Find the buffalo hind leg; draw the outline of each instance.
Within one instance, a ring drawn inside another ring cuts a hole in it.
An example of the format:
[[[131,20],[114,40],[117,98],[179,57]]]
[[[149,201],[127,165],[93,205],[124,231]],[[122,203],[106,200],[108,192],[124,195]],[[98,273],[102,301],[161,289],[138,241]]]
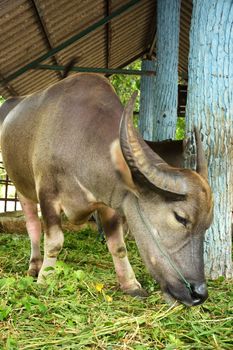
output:
[[[26,224],[27,231],[31,242],[31,253],[29,265],[28,274],[34,277],[38,276],[42,263],[42,256],[40,250],[41,228],[41,224],[40,220],[38,216],[37,204],[18,193],[18,196],[25,216]]]
[[[123,236],[123,230],[122,226],[121,219],[114,210],[108,207],[105,207],[98,210],[106,237],[107,245],[110,252],[112,256],[114,264],[117,277],[119,283],[121,288],[124,292],[133,296],[146,297],[147,293],[141,286],[137,280],[135,276],[134,272],[128,260],[126,247]]]
[[[60,205],[56,201],[46,198],[42,193],[40,196],[40,204],[45,228],[44,241],[44,258],[43,262],[38,278],[38,283],[42,283],[45,281],[45,277],[52,272],[52,269],[47,268],[54,268],[56,263],[57,257],[63,246],[64,240],[64,236],[61,227],[61,218],[60,216],[61,212]]]

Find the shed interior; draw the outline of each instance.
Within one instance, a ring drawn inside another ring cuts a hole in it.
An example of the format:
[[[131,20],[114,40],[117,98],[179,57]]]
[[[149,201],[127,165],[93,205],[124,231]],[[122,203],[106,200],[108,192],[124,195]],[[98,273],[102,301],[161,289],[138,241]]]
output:
[[[152,0],[20,0],[1,0],[0,5],[0,33],[1,37],[0,46],[0,95],[4,98],[29,94],[44,88],[62,79],[62,71],[64,67],[72,58],[76,58],[77,62],[74,71],[96,71],[108,75],[115,73],[122,74],[131,74],[136,72],[125,71],[124,67],[138,58],[156,59],[156,1]],[[186,86],[188,75],[189,32],[192,10],[192,0],[181,0],[180,32],[179,45],[179,75]],[[182,85],[179,89],[179,106],[178,111],[179,115],[184,115],[186,99],[186,87]],[[4,210],[8,210],[7,205],[8,194],[6,189],[4,197],[0,199],[4,202]],[[3,180],[7,188],[10,184],[6,176]],[[9,200],[16,204],[16,197]],[[147,74],[140,71],[136,74]]]

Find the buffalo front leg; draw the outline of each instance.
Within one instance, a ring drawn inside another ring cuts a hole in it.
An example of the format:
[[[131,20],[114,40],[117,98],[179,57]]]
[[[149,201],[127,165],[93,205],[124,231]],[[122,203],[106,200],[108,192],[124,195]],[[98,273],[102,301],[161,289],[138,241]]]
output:
[[[27,231],[31,242],[31,253],[29,265],[28,274],[34,277],[37,277],[41,267],[42,263],[42,258],[40,250],[41,228],[41,224],[40,220],[38,216],[37,204],[18,193],[19,200],[23,211],[25,216],[26,224]]]
[[[114,264],[118,282],[119,282],[121,288],[124,292],[133,296],[138,296],[143,297],[147,296],[147,292],[143,289],[139,283],[136,278],[133,270],[128,259],[126,246],[124,240],[123,235],[123,231],[121,219],[113,209],[107,207],[99,209],[99,213],[106,237],[107,245],[112,257]]]
[[[45,277],[52,272],[53,269],[48,268],[54,268],[56,263],[57,257],[63,246],[64,240],[64,236],[61,227],[61,219],[60,215],[61,211],[60,206],[57,202],[52,200],[48,200],[41,194],[40,199],[41,210],[43,218],[45,228],[44,241],[44,257],[43,262],[38,278],[38,283],[42,283],[45,281]]]

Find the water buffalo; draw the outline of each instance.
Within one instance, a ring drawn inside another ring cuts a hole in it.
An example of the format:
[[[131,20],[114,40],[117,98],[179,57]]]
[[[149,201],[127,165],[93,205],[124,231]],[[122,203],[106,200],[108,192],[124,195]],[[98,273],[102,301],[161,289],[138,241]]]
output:
[[[95,210],[99,213],[106,236],[106,241],[114,263],[118,281],[123,291],[134,296],[144,296],[145,292],[136,278],[128,259],[122,231],[122,217],[124,216],[135,239],[142,258],[151,275],[158,281],[163,292],[171,298],[190,306],[201,304],[207,297],[203,260],[203,246],[204,234],[212,220],[212,195],[207,179],[207,168],[198,132],[196,132],[197,156],[197,171],[174,167],[167,163],[145,143],[133,126],[132,117],[135,93],[124,109],[108,80],[101,75],[80,73],[67,78],[44,90],[19,99],[3,122],[1,139],[2,155],[7,172],[15,185],[26,217],[26,225],[31,241],[31,255],[29,269],[31,275],[38,275],[38,281],[42,282],[49,272],[47,267],[53,267],[64,242],[60,216],[63,211],[71,222],[84,223]],[[45,251],[43,260],[39,248],[41,229],[36,207],[39,201],[45,226]],[[7,103],[1,108],[6,115]]]

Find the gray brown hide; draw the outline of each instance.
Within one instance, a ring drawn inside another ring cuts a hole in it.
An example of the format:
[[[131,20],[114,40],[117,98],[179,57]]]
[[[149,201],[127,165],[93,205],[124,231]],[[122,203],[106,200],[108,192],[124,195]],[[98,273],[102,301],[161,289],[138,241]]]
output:
[[[122,231],[122,216],[125,216],[130,229],[135,238],[141,256],[149,271],[159,283],[164,294],[187,305],[196,305],[202,303],[207,297],[203,261],[203,244],[204,234],[212,219],[212,196],[207,180],[207,169],[198,132],[196,132],[197,152],[197,172],[170,166],[143,141],[132,125],[132,114],[135,96],[133,96],[124,110],[107,78],[94,74],[76,74],[42,91],[20,99],[18,104],[15,99],[5,103],[0,110],[0,118],[5,120],[2,127],[1,144],[4,163],[8,174],[16,186],[26,218],[28,231],[32,245],[29,273],[33,275],[39,274],[38,281],[43,282],[49,272],[46,268],[54,265],[64,240],[59,216],[63,211],[71,222],[84,223],[94,211],[98,211],[105,231],[107,244],[112,256],[119,284],[125,293],[142,296],[146,294],[137,280],[128,259]],[[42,260],[39,245],[41,228],[38,220],[36,206],[39,201],[45,225],[45,254]],[[165,159],[167,154],[163,150],[159,152]],[[178,148],[181,155],[182,148],[179,142]],[[7,109],[11,110],[6,117]],[[9,107],[15,103],[15,108]],[[172,165],[178,165],[176,160]]]

